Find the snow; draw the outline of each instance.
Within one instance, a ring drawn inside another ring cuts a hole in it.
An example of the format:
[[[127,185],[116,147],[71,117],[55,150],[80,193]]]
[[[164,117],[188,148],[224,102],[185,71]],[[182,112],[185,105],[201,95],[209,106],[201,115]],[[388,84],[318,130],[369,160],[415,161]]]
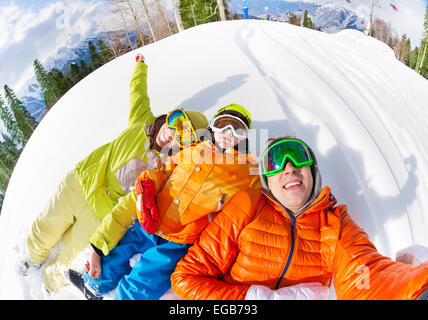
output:
[[[26,233],[63,176],[93,149],[115,138],[127,125],[129,83],[134,66],[134,57],[138,51],[143,54],[149,67],[149,93],[154,114],[163,114],[177,106],[202,111],[210,119],[219,107],[235,102],[243,105],[251,112],[256,130],[252,135],[251,149],[258,156],[267,137],[283,134],[294,134],[311,145],[317,155],[324,183],[330,186],[339,203],[347,204],[354,220],[365,229],[380,252],[394,259],[397,251],[414,244],[428,246],[427,182],[428,172],[428,108],[428,81],[397,60],[388,46],[355,30],[345,30],[335,34],[328,34],[279,22],[240,20],[201,25],[126,54],[105,65],[81,81],[66,94],[44,118],[29,141],[17,163],[9,184],[0,218],[0,299],[83,299],[76,288],[66,287],[56,295],[47,295],[40,283],[40,270],[27,277],[17,276],[14,265],[23,252]],[[84,251],[74,263],[80,269],[86,258]]]

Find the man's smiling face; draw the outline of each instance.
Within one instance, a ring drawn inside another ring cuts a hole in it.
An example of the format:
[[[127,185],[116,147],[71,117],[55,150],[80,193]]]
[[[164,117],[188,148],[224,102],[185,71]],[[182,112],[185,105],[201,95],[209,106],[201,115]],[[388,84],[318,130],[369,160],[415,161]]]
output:
[[[293,165],[291,161],[288,161],[283,171],[275,175],[268,177],[268,186],[273,196],[282,203],[285,207],[293,212],[297,212],[308,200],[311,194],[313,187],[313,178],[310,166],[298,168]]]

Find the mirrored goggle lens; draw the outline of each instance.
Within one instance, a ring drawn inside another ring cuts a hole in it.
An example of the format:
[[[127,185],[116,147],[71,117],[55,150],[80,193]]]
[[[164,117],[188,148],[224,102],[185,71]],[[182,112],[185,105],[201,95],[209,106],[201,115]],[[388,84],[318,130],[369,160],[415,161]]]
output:
[[[170,127],[175,129],[176,127],[178,128],[184,126],[181,124],[185,121],[188,121],[186,116],[182,110],[178,109],[169,113],[167,119],[167,125]]]
[[[175,130],[175,139],[179,145],[179,146],[183,147],[185,145],[190,144],[196,140],[196,135],[194,131],[193,126],[191,122],[183,111],[182,109],[178,109],[169,113],[167,117],[167,126]]]
[[[226,116],[221,116],[214,119],[212,126],[217,128],[220,129],[224,128],[231,125],[236,132],[245,132],[247,129],[246,125],[240,119],[232,117]]]
[[[281,172],[284,168],[287,159],[290,159],[296,167],[301,167],[310,166],[313,162],[313,160],[308,149],[304,144],[299,141],[295,140],[284,140],[275,144],[268,149],[264,156],[263,163],[264,174],[268,176]]]

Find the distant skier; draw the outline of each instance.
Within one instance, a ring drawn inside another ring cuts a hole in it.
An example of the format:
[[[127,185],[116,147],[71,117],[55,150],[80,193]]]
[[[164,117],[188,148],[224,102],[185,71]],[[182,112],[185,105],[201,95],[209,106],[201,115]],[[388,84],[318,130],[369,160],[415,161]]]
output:
[[[114,140],[98,148],[81,161],[61,182],[56,192],[33,224],[26,243],[26,257],[18,262],[17,268],[19,273],[26,275],[29,269],[39,267],[47,258],[51,248],[61,240],[61,250],[44,269],[44,283],[49,292],[54,292],[70,282],[63,275],[78,253],[84,249],[89,243],[89,239],[106,215],[110,213],[115,206],[119,205],[128,204],[130,210],[135,210],[136,197],[133,188],[136,179],[142,170],[156,167],[160,165],[162,154],[178,150],[177,143],[182,138],[176,130],[168,127],[166,123],[167,114],[155,117],[151,111],[147,85],[147,66],[144,62],[144,56],[140,54],[135,57],[137,62],[132,77],[130,85],[130,103],[129,126]],[[208,119],[202,114],[195,111],[185,111],[193,126],[193,134],[196,129],[206,128]]]

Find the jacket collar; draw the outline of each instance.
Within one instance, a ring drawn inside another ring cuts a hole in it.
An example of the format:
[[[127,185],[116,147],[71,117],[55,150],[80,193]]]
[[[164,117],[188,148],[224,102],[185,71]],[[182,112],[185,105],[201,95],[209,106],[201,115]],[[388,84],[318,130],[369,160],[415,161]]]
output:
[[[304,214],[308,214],[313,212],[317,212],[328,208],[335,205],[337,201],[333,195],[332,196],[331,190],[328,186],[324,186],[321,190],[317,197],[312,201],[307,203],[302,209],[298,211],[297,215],[295,216],[282,204],[270,193],[265,190],[261,191],[267,199],[269,204],[277,211],[289,216],[290,218],[293,216],[296,218]]]

